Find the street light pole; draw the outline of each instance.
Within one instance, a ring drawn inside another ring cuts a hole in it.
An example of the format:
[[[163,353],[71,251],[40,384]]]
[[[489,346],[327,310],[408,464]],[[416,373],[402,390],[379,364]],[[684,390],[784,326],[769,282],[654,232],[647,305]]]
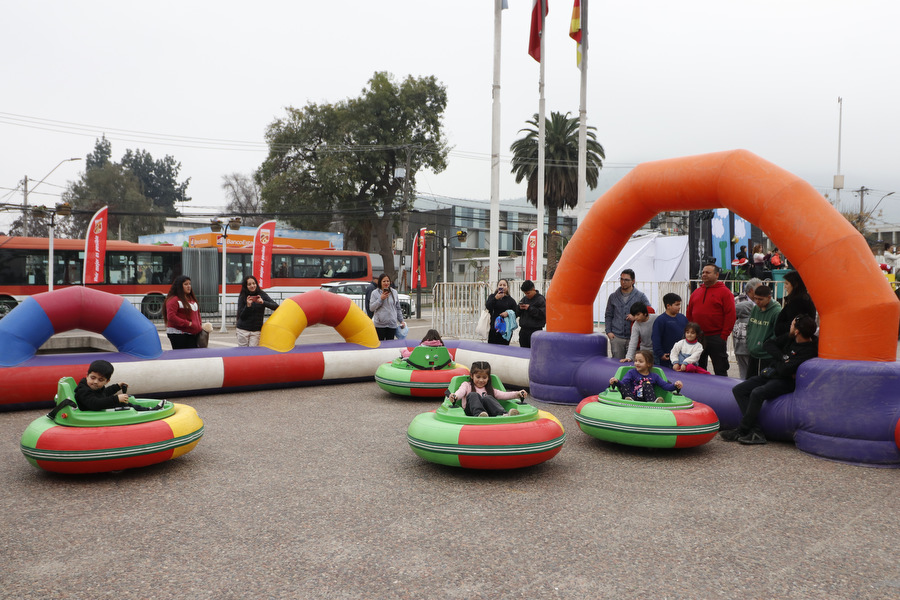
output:
[[[227,223],[217,218],[211,220],[210,225],[211,231],[217,233],[224,228],[222,236],[222,272],[221,295],[221,324],[220,333],[226,333],[226,313],[227,255],[227,246],[228,230],[230,226],[233,230],[238,230],[243,221],[240,217],[233,217]]]
[[[30,232],[28,222],[28,194],[46,180],[58,167],[67,162],[82,160],[80,157],[73,157],[61,161],[35,185],[29,191],[28,187],[28,176],[24,175],[23,186],[24,203],[23,222],[23,233],[25,237],[28,237]]]
[[[62,217],[71,215],[72,210],[70,205],[64,202],[56,205],[55,209],[51,209],[47,211],[50,215],[48,258],[48,291],[54,291],[54,286],[55,275],[54,254],[55,220],[57,215]],[[35,214],[40,214],[47,210],[42,207],[35,207]]]

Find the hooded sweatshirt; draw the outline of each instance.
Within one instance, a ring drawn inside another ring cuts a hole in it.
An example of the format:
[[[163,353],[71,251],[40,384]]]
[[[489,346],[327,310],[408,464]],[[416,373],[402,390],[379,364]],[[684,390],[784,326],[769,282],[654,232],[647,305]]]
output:
[[[700,286],[691,294],[686,313],[688,320],[697,323],[701,328],[706,338],[717,336],[725,340],[732,332],[736,318],[734,295],[722,282],[717,281],[713,286],[708,287],[704,285]]]

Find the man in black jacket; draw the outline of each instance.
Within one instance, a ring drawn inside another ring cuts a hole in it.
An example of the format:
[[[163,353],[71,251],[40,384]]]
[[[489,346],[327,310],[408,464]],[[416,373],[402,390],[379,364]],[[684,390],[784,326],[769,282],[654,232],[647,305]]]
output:
[[[738,429],[722,431],[719,436],[726,441],[737,441],[743,444],[766,444],[766,439],[757,421],[763,402],[794,391],[796,384],[796,373],[800,364],[818,355],[818,340],[815,335],[816,321],[807,315],[800,315],[792,321],[789,333],[765,341],[763,348],[775,359],[761,374],[750,378],[734,387],[732,391],[743,415]]]
[[[518,324],[520,328],[519,339],[519,347],[531,348],[531,337],[534,332],[543,329],[546,323],[546,302],[544,296],[538,293],[532,280],[526,280],[522,284],[520,289],[524,294],[516,311],[519,319]]]
[[[373,273],[372,281],[367,287],[364,294],[364,308],[368,317],[371,319],[374,313],[370,308],[370,297],[372,292],[378,289],[378,283],[381,278]]]

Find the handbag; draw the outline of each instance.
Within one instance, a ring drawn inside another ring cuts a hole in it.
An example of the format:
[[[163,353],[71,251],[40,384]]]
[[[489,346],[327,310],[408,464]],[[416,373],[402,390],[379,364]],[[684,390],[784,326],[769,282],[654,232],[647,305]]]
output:
[[[201,330],[197,335],[197,348],[204,348],[208,347],[209,339],[209,333],[205,330],[201,329]]]
[[[475,331],[475,335],[479,338],[487,338],[489,334],[491,326],[491,314],[487,309],[483,309],[476,326]]]
[[[402,340],[407,338],[409,331],[409,326],[404,326],[402,327],[398,325],[396,329],[396,335],[397,339],[401,339]]]

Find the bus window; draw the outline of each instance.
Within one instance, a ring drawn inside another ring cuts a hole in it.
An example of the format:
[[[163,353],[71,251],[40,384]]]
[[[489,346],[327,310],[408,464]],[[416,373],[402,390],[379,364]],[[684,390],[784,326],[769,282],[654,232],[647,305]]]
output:
[[[126,252],[115,252],[107,251],[106,265],[108,276],[107,283],[114,284],[131,284],[136,282],[136,277],[134,259],[134,254]]]
[[[250,276],[252,267],[251,263],[252,259],[252,255],[233,253],[229,253],[227,257],[226,275],[228,284],[238,284],[243,282],[244,277]]]
[[[353,279],[366,278],[368,275],[368,264],[367,257],[363,256],[352,256],[343,260],[345,271],[339,271],[337,276],[343,279]]]

